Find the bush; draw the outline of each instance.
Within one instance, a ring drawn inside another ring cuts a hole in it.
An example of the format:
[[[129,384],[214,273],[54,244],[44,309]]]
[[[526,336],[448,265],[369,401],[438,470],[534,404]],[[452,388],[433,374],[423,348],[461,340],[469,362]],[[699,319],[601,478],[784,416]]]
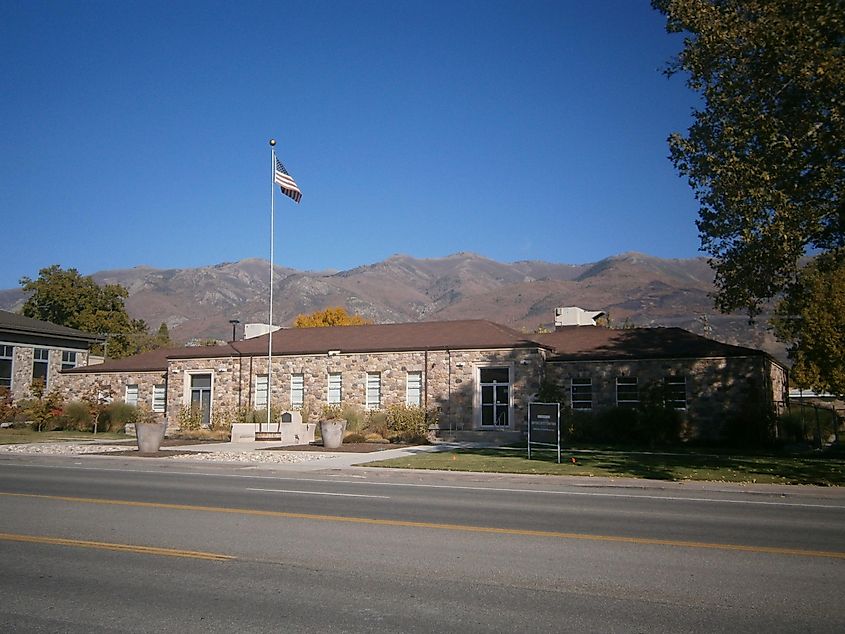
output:
[[[202,427],[203,415],[203,411],[201,407],[191,406],[181,406],[178,415],[179,427],[183,430],[197,430]]]
[[[427,410],[422,407],[399,404],[394,404],[387,407],[388,436],[392,441],[422,443],[427,442],[429,424],[437,424],[438,416],[436,410]]]
[[[387,415],[384,411],[376,410],[366,411],[364,427],[369,432],[378,434],[385,438],[388,436],[390,429]]]
[[[343,405],[341,417],[347,421],[347,430],[357,432],[364,433],[366,429],[368,420],[366,412],[358,406],[352,405]]]
[[[346,435],[343,439],[343,443],[362,443],[366,442],[366,438],[362,433],[353,432]]]
[[[64,407],[63,414],[64,429],[69,430],[86,431],[93,431],[93,414],[90,406],[86,401],[77,400],[68,402]]]
[[[63,399],[58,392],[52,391],[45,394],[44,380],[35,380],[31,387],[32,398],[25,400],[21,407],[22,414],[32,422],[36,431],[47,431],[59,428],[62,423],[61,419],[63,406]]]
[[[19,408],[13,402],[9,388],[0,388],[0,422],[15,422],[18,418],[20,414]]]
[[[343,418],[343,412],[342,408],[340,404],[327,404],[322,406],[321,411],[321,420],[339,420]]]
[[[97,426],[99,431],[122,431],[126,424],[135,422],[137,415],[137,408],[122,401],[115,401],[104,406],[97,419]]]

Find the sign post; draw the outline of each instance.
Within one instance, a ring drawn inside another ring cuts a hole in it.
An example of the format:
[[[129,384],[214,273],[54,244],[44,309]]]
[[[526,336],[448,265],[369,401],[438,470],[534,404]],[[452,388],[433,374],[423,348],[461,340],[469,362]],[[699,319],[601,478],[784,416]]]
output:
[[[560,403],[546,403],[528,402],[528,458],[531,459],[531,453],[532,445],[557,448],[557,463],[561,462],[560,435]]]

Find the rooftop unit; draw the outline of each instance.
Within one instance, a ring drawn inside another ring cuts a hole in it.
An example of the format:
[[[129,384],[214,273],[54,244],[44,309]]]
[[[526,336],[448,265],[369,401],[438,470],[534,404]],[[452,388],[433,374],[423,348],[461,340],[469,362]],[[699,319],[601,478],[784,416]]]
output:
[[[555,309],[555,328],[567,326],[596,326],[596,319],[607,314],[603,311],[590,311],[577,307],[560,307]]]

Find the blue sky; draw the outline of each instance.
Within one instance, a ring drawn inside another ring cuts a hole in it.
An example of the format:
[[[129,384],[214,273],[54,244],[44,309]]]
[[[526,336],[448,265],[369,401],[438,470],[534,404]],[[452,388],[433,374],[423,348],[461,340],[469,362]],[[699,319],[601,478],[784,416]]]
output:
[[[687,128],[695,97],[678,77],[668,80],[659,71],[681,45],[646,0],[467,2],[416,1],[196,2],[7,0],[0,4],[0,65],[5,86],[0,105],[0,192],[4,253],[0,288],[16,287],[20,278],[54,262],[86,273],[133,266],[190,267],[269,255],[270,177],[269,137],[278,138],[277,152],[304,192],[300,206],[277,194],[276,263],[301,269],[346,269],[402,253],[435,258],[468,250],[501,261],[537,259],[569,263],[589,262],[628,250],[666,257],[698,256],[694,196],[667,159],[667,134]]]

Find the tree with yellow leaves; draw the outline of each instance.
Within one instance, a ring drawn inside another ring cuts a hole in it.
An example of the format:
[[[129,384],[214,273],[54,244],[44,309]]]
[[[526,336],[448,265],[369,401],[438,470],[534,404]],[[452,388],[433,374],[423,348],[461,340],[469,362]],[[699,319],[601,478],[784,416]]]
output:
[[[318,310],[309,314],[299,314],[294,321],[294,327],[299,328],[342,326],[367,325],[373,322],[359,315],[348,313],[346,309],[342,307],[329,307],[324,310]]]

